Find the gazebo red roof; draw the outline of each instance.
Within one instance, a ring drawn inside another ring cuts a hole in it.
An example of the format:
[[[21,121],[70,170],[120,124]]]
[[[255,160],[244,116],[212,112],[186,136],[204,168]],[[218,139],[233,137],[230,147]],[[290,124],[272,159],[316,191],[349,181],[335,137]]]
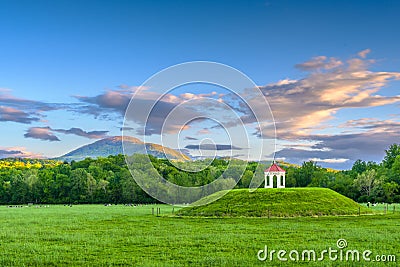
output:
[[[280,167],[275,163],[273,163],[270,167],[265,170],[264,172],[285,172],[285,170]]]

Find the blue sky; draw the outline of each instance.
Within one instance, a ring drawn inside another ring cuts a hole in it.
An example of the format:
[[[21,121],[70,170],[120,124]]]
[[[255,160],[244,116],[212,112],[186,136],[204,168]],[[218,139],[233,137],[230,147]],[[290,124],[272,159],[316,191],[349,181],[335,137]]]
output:
[[[133,90],[152,75],[167,67],[184,62],[199,60],[219,62],[233,67],[245,73],[261,88],[270,104],[277,122],[278,156],[294,163],[313,158],[325,166],[347,168],[357,158],[380,161],[387,145],[399,141],[399,96],[400,36],[398,32],[400,4],[394,1],[0,1],[0,34],[1,38],[0,61],[0,125],[2,132],[0,139],[0,156],[57,156],[105,136],[121,134],[122,112]],[[107,102],[112,96],[123,101],[120,106],[111,108]],[[189,89],[196,94],[205,93],[209,88]],[[218,134],[209,130],[208,137],[217,139]],[[205,122],[202,128],[212,127]],[[288,92],[297,88],[295,95]],[[184,92],[176,90],[177,97]],[[261,134],[251,138],[263,138]]]

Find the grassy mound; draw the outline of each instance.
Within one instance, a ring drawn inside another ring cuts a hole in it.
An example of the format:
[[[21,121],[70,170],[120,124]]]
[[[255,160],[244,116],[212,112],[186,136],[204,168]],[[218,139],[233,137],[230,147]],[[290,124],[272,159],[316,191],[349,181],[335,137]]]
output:
[[[268,189],[261,188],[251,193],[248,189],[242,189],[232,190],[224,196],[216,201],[206,205],[202,206],[189,207],[181,209],[177,214],[181,216],[228,217],[285,217],[308,216],[345,215],[358,215],[359,211],[362,214],[374,213],[369,209],[362,206],[350,199],[332,190],[324,188],[292,188],[276,189],[278,188]],[[199,200],[196,204],[200,204],[208,199],[206,198]],[[226,192],[218,192],[214,194],[222,194]]]

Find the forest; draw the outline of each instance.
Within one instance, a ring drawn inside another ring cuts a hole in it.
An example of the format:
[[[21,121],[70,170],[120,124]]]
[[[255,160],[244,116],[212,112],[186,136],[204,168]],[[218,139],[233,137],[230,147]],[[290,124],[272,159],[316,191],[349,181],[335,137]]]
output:
[[[239,160],[215,159],[211,162],[201,160],[189,162],[178,162],[172,163],[165,159],[160,159],[149,156],[136,154],[130,157],[132,175],[129,170],[124,156],[120,155],[94,159],[88,158],[81,161],[63,162],[52,160],[26,159],[17,159],[13,158],[0,160],[0,204],[25,204],[29,203],[42,204],[123,203],[141,204],[146,203],[157,203],[157,201],[144,192],[136,183],[132,176],[150,177],[156,171],[164,178],[169,181],[182,186],[198,186],[208,184],[222,175],[221,188],[236,184],[236,188],[248,188],[253,176],[263,177],[263,170],[268,166],[255,162],[246,162]],[[332,189],[358,202],[371,202],[400,203],[400,144],[393,144],[386,150],[384,160],[379,163],[356,160],[351,169],[340,171],[324,168],[311,161],[305,162],[300,166],[280,163],[286,170],[286,187],[323,187]],[[146,164],[142,164],[148,156],[153,167],[151,171]],[[204,166],[201,171],[195,172],[189,169]]]

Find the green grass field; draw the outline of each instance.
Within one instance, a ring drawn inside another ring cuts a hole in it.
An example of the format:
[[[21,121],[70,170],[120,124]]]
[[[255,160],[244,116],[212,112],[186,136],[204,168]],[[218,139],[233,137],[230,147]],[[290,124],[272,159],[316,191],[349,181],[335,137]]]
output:
[[[330,266],[396,266],[396,263],[358,262],[345,262],[331,261],[327,258],[321,262],[282,262],[277,259],[262,262],[257,259],[257,252],[267,245],[269,249],[299,250],[312,249],[318,253],[329,247],[336,249],[336,242],[340,237],[347,241],[348,249],[369,250],[373,252],[372,257],[378,254],[395,255],[400,259],[400,213],[380,215],[345,216],[333,217],[261,218],[185,218],[171,216],[172,207],[166,205],[131,207],[121,205],[107,207],[99,205],[80,205],[71,207],[63,206],[11,208],[0,206],[0,266],[222,266],[289,266],[293,265]],[[151,208],[161,207],[162,216],[158,217],[151,215]]]

